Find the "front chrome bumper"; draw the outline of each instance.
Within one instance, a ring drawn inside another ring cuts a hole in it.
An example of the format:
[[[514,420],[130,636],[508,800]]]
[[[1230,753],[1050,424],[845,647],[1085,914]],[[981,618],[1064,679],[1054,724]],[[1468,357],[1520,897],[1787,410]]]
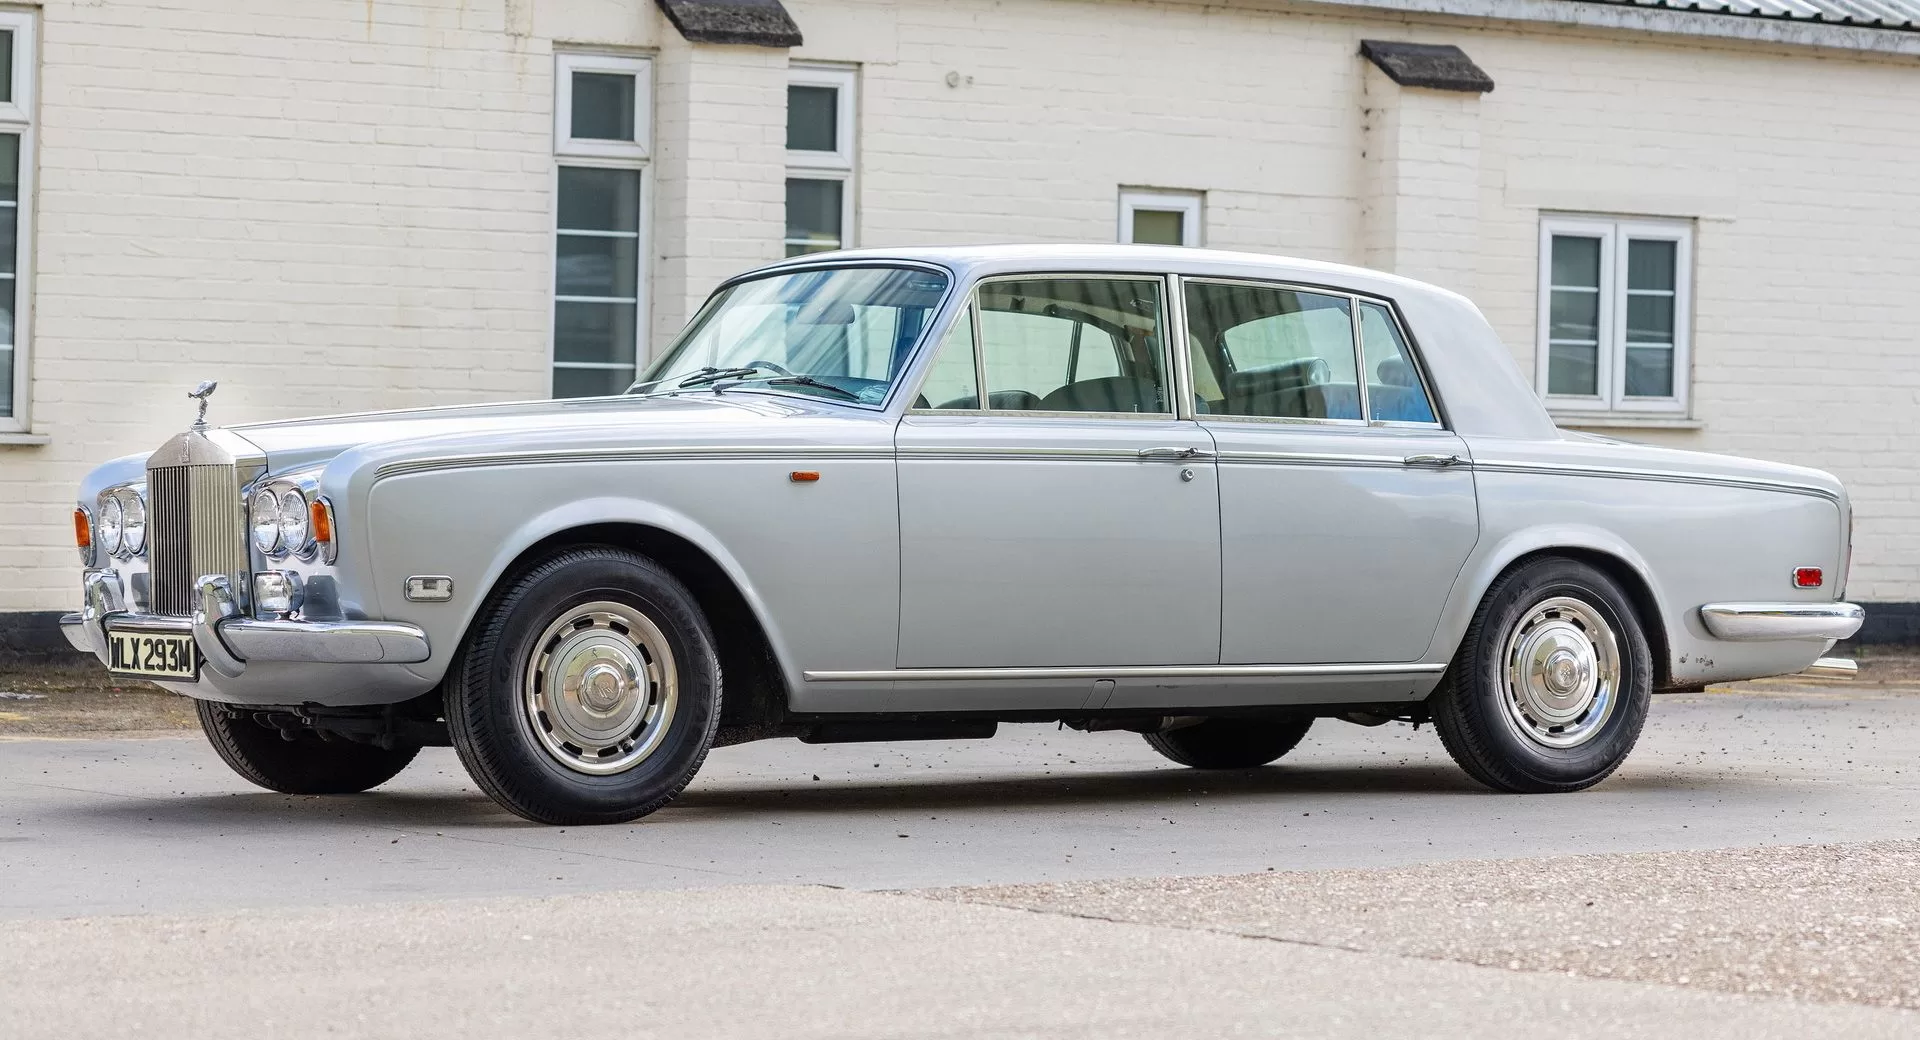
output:
[[[1698,608],[1703,624],[1714,637],[1727,641],[1836,640],[1851,637],[1863,624],[1864,610],[1859,605],[1841,602],[1825,603],[1713,603]]]
[[[107,574],[95,573],[86,580],[84,610],[61,617],[61,628],[73,647],[109,661],[108,632],[123,629],[191,635],[209,667],[224,677],[239,678],[250,661],[344,664],[410,664],[427,661],[430,652],[425,632],[415,625],[380,621],[344,621],[264,620],[240,617],[225,577],[205,576],[199,582],[198,607],[191,618],[133,613],[125,609],[117,584]]]

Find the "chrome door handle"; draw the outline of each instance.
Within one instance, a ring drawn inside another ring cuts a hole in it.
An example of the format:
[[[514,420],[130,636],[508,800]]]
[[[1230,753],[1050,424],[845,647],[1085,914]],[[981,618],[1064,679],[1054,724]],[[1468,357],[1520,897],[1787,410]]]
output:
[[[1441,468],[1453,466],[1461,462],[1460,457],[1456,454],[1418,454],[1408,456],[1403,459],[1403,465],[1417,467],[1432,467]]]
[[[1215,457],[1215,452],[1191,447],[1154,447],[1139,450],[1138,454],[1141,459],[1164,459],[1171,460],[1210,459]]]

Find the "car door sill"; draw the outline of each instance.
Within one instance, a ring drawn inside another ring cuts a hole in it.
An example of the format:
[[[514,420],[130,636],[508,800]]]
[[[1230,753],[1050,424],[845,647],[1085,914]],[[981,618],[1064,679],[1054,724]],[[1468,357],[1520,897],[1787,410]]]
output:
[[[1295,677],[1435,675],[1445,670],[1445,664],[1400,663],[1388,664],[1205,665],[1181,666],[953,668],[910,668],[906,669],[802,672],[807,682],[912,682],[1025,680],[1182,679],[1282,678]]]

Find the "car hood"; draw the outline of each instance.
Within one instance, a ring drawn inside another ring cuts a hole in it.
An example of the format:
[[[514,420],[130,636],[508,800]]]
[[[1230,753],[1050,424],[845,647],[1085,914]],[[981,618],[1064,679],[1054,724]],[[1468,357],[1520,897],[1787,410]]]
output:
[[[567,444],[583,446],[612,442],[696,443],[704,440],[733,441],[772,434],[777,429],[800,434],[790,421],[811,419],[873,420],[876,414],[792,397],[737,390],[722,394],[705,393],[652,397],[624,397],[454,406],[320,417],[228,427],[266,454],[269,472],[282,473],[323,464],[352,449],[384,449],[372,453],[388,456],[410,450],[469,452]]]

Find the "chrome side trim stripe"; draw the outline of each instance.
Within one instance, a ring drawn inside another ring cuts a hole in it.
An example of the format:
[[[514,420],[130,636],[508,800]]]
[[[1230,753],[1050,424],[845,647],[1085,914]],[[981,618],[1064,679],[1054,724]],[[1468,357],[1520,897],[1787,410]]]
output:
[[[1402,455],[1376,455],[1329,453],[1304,453],[1237,451],[1224,451],[1219,454],[1219,461],[1223,464],[1346,467],[1374,467],[1400,469],[1407,468]]]
[[[1691,472],[1647,470],[1598,466],[1475,459],[1471,465],[1476,471],[1541,475],[1565,475],[1654,481],[1784,492],[1821,498],[1838,503],[1840,497],[1828,489],[1788,482]]]
[[[1381,676],[1438,674],[1446,670],[1444,665],[1412,664],[1311,664],[1301,665],[1128,666],[1104,668],[1076,667],[954,668],[910,668],[906,669],[802,672],[808,682],[967,681],[1039,680],[1264,678],[1331,676]]]
[[[1864,610],[1859,605],[1842,602],[1810,603],[1710,603],[1698,608],[1702,622],[1714,637],[1728,641],[1748,641],[1842,639],[1852,636],[1863,624]]]
[[[591,449],[570,449],[500,453],[478,453],[396,461],[383,464],[376,470],[375,479],[434,470],[541,464],[652,461],[769,460],[799,457],[817,458],[891,460],[896,456],[892,448],[800,445],[742,446],[710,446],[664,445],[649,447]]]

